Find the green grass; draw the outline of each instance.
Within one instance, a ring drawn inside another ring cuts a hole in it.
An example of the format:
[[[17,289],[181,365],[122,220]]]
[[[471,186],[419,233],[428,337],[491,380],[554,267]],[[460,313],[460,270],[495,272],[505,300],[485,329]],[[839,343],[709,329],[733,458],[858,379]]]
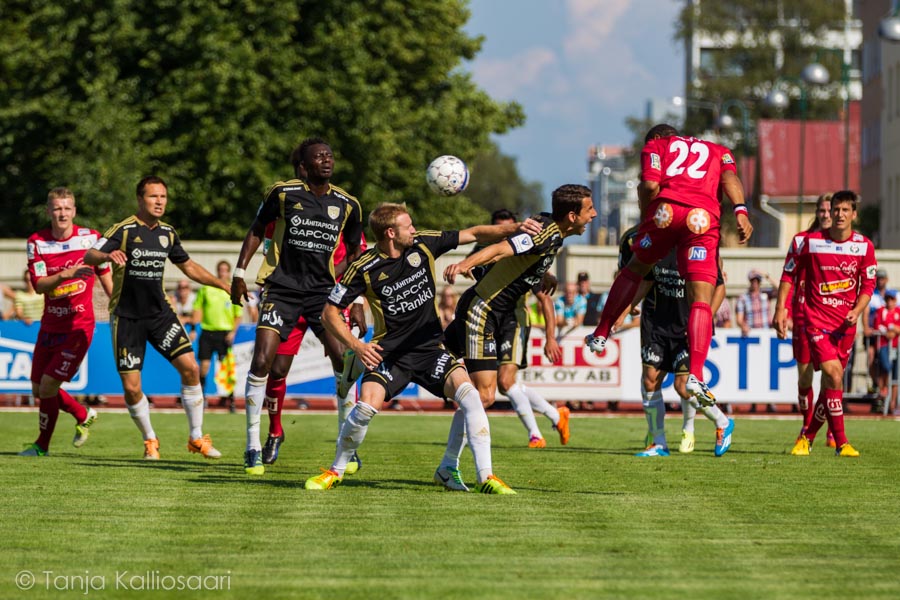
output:
[[[208,414],[206,428],[226,457],[213,463],[187,453],[185,416],[156,414],[152,418],[162,444],[162,461],[144,463],[139,435],[126,414],[102,414],[86,447],[71,448],[72,420],[61,414],[50,458],[19,458],[15,453],[36,434],[36,414],[0,414],[0,507],[0,598],[84,597],[76,579],[67,591],[54,590],[66,581],[46,582],[45,570],[56,576],[103,576],[104,590],[88,590],[88,598],[171,598],[172,592],[116,589],[116,574],[230,575],[230,590],[181,593],[193,598],[688,598],[900,598],[900,519],[898,513],[897,422],[848,419],[848,433],[863,457],[842,460],[818,442],[807,459],[786,455],[798,427],[795,421],[738,420],[733,449],[723,458],[712,457],[712,425],[698,419],[696,453],[657,459],[636,459],[645,426],[643,418],[573,419],[571,444],[563,449],[543,420],[549,448],[527,450],[525,433],[515,417],[492,416],[495,472],[519,493],[511,497],[444,493],[430,483],[446,439],[450,416],[378,415],[361,450],[364,469],[327,493],[304,491],[303,481],[331,463],[335,417],[318,415],[286,416],[283,455],[264,477],[250,479],[243,474],[244,416]],[[15,588],[15,575],[23,569],[37,574],[37,585],[26,593]],[[681,418],[669,420],[669,443],[677,448]],[[474,477],[470,452],[466,450],[462,468],[468,482]]]

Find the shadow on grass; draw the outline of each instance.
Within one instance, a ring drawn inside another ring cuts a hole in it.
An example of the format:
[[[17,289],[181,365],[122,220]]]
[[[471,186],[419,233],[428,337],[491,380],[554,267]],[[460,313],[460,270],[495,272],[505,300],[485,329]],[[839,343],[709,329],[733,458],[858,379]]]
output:
[[[231,467],[230,463],[214,463],[210,461],[200,462],[188,462],[188,460],[145,460],[141,458],[119,458],[91,457],[90,459],[84,458],[79,458],[73,463],[80,466],[95,467],[99,466],[120,468],[127,467],[185,472],[203,471],[225,467]]]

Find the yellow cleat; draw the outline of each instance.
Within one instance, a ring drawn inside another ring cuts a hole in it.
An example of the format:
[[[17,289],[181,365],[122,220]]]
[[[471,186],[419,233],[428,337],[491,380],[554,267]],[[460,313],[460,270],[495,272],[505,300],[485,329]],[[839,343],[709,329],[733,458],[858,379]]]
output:
[[[840,446],[836,451],[836,455],[842,457],[859,457],[860,453],[856,449],[852,447],[849,442]]]
[[[795,456],[810,456],[810,444],[809,440],[805,435],[801,435],[796,441],[790,453]]]
[[[490,475],[485,481],[477,486],[476,489],[477,493],[504,495],[514,495],[517,493],[501,480],[494,475]]]
[[[326,490],[337,486],[342,482],[342,478],[336,471],[322,469],[322,473],[317,476],[309,478],[305,483],[305,489],[310,490]]]

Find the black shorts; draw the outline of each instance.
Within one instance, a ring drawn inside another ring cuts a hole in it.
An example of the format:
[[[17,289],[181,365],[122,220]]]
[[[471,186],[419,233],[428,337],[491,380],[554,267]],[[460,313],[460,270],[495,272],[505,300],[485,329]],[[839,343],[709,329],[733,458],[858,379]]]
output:
[[[498,365],[509,364],[514,364],[521,369],[527,368],[527,347],[530,334],[530,329],[526,310],[517,308],[513,313],[505,313],[496,335],[499,351]]]
[[[415,382],[437,397],[444,398],[444,387],[447,377],[455,370],[463,366],[443,348],[437,346],[413,351],[395,350],[385,355],[377,368],[365,374],[362,381],[379,383],[386,391],[386,400],[392,399],[404,390],[410,382]]]
[[[498,337],[505,314],[495,314],[488,304],[475,293],[473,288],[469,288],[459,300],[455,317],[445,331],[445,345],[455,356],[465,360],[466,369],[470,372],[489,371],[496,370],[498,365]],[[510,317],[514,319],[513,312],[509,312]]]
[[[112,315],[110,322],[114,354],[118,372],[122,373],[140,371],[143,367],[147,341],[165,358],[170,362],[179,356],[193,351],[192,344],[184,327],[173,311],[164,311],[155,316],[137,319]]]
[[[259,306],[258,328],[269,329],[276,331],[283,342],[287,339],[300,317],[304,318],[308,326],[318,338],[322,338],[325,330],[321,322],[321,316],[330,290],[311,292],[301,292],[281,287],[274,287],[267,284],[263,290]]]
[[[687,375],[689,371],[689,358],[687,336],[675,337],[660,335],[651,332],[642,336],[641,347],[642,364],[656,369],[681,375]]]
[[[199,360],[211,360],[213,353],[217,354],[220,360],[226,355],[231,346],[226,339],[230,331],[214,331],[202,330],[200,335],[198,347],[198,356]]]

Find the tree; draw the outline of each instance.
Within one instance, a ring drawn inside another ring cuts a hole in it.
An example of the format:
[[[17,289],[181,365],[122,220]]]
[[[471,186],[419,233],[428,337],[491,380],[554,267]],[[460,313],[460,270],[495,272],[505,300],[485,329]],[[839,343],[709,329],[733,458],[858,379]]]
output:
[[[453,227],[484,221],[482,209],[465,196],[442,202],[428,193],[422,174],[431,157],[449,152],[469,160],[491,146],[489,136],[523,124],[524,116],[519,104],[494,102],[459,69],[460,61],[474,57],[482,42],[461,31],[469,15],[465,0],[347,0],[342,2],[239,0],[216,2],[209,0],[87,0],[59,3],[36,0],[6,0],[0,19],[4,35],[0,39],[0,202],[10,219],[0,220],[0,236],[24,236],[45,221],[42,208],[48,188],[66,184],[78,195],[81,221],[102,229],[134,211],[134,186],[141,176],[153,173],[166,179],[171,190],[167,218],[188,238],[240,238],[246,230],[267,185],[292,176],[289,151],[305,136],[322,136],[333,145],[337,163],[333,181],[361,199],[366,210],[383,201],[406,201],[421,227]]]

